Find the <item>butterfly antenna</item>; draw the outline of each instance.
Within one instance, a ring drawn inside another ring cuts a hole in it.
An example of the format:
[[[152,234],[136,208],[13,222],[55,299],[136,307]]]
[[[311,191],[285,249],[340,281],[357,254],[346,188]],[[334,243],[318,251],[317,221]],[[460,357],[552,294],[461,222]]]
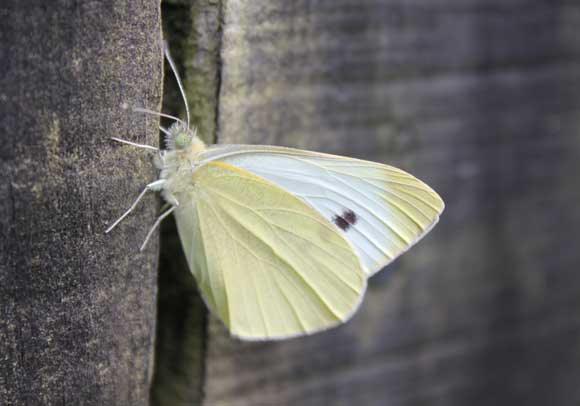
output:
[[[144,113],[168,118],[181,123],[184,125],[186,124],[180,119],[176,117],[166,114],[146,109],[142,108],[135,107],[131,109],[135,112],[137,112]]]
[[[170,55],[169,50],[166,42],[164,45],[164,50],[166,58],[171,68],[176,80],[182,96],[185,105],[187,120],[187,128],[190,129],[190,113],[188,104],[185,92],[179,75],[176,68],[175,64]]]

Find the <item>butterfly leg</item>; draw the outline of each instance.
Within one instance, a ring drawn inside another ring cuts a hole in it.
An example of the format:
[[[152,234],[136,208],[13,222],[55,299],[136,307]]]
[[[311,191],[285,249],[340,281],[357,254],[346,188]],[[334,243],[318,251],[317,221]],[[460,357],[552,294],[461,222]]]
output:
[[[163,185],[166,181],[164,179],[160,179],[147,185],[134,202],[129,209],[110,226],[104,233],[108,233],[126,217],[132,212],[140,201],[145,195],[149,191],[159,191],[162,189]]]
[[[176,206],[172,206],[172,207],[159,216],[148,233],[141,247],[140,246],[140,251],[144,251],[143,250],[151,237],[153,233],[158,227],[163,220],[173,212],[176,208]]]
[[[184,121],[176,117],[162,113],[142,108],[134,107],[132,110],[135,112],[143,113],[147,114],[156,115],[156,116],[168,118],[180,123],[185,126],[186,124]]]
[[[169,137],[170,135],[171,137],[171,135],[170,131],[162,126],[159,126],[159,128],[165,135]]]
[[[134,146],[140,148],[152,150],[156,151],[160,150],[156,147],[155,147],[143,144],[140,144],[125,140],[115,137],[111,137],[112,140],[122,143]]]

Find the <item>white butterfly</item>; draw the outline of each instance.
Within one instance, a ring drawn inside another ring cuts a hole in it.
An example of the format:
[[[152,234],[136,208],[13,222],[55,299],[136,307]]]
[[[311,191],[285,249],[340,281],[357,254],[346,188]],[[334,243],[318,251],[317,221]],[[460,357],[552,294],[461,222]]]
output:
[[[176,122],[168,129],[161,128],[167,137],[168,149],[159,152],[160,179],[148,185],[129,209],[109,228],[108,232],[130,213],[148,190],[161,192],[170,207],[157,220],[147,236],[142,248],[163,219],[174,212],[187,261],[208,306],[222,321],[233,335],[246,340],[282,339],[317,332],[345,322],[356,311],[365,292],[368,277],[380,270],[421,239],[437,222],[444,205],[440,197],[428,186],[408,173],[393,167],[367,161],[282,147],[242,145],[217,145],[206,147],[189,124],[190,115],[182,85],[173,62],[166,48],[166,57],[175,75],[186,105],[187,123],[177,118],[143,109],[135,110],[171,118]],[[113,138],[120,142],[157,151],[157,148]]]

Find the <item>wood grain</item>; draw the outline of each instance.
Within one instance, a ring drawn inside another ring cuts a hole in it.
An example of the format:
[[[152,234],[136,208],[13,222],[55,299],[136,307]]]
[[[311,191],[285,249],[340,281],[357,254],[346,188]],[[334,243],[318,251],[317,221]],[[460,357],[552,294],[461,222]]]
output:
[[[580,314],[580,277],[577,272],[580,254],[576,247],[580,220],[576,175],[580,170],[578,131],[580,119],[580,40],[575,31],[580,21],[580,7],[572,2],[423,0],[250,1],[228,0],[223,2],[222,70],[218,110],[218,142],[260,143],[286,145],[354,156],[396,165],[418,176],[438,190],[447,202],[447,210],[431,235],[374,279],[359,313],[345,326],[310,337],[275,343],[244,343],[231,339],[218,321],[211,319],[207,344],[205,399],[206,405],[513,405],[577,405],[580,401]]]
[[[90,2],[64,1],[48,2],[7,0],[0,7],[0,169],[3,175],[0,185],[0,405],[147,405],[152,371],[157,271],[156,238],[142,254],[137,251],[155,217],[155,199],[150,195],[136,212],[109,235],[104,235],[105,228],[125,210],[154,175],[151,154],[111,142],[111,135],[156,146],[157,120],[122,109],[122,105],[160,108],[162,65],[159,4],[137,0]]]

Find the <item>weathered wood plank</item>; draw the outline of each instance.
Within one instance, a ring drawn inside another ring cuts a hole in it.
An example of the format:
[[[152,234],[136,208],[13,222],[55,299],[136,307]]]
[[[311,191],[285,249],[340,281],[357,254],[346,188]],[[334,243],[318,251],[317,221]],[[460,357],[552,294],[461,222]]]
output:
[[[156,213],[151,195],[117,230],[105,237],[104,229],[132,203],[140,189],[155,176],[149,153],[112,143],[108,137],[115,136],[156,145],[157,120],[121,109],[122,104],[159,109],[161,93],[161,46],[159,5],[150,1],[53,2],[9,1],[0,4],[0,169],[3,174],[0,189],[0,405],[112,405],[147,404],[153,354],[157,269],[156,240],[141,254],[137,251]]]
[[[360,312],[344,327],[310,337],[275,343],[241,343],[230,338],[215,318],[210,322],[205,384],[206,405],[402,405],[577,404],[580,400],[580,350],[579,290],[577,232],[580,225],[579,192],[574,175],[579,172],[577,129],[580,118],[580,40],[575,33],[580,21],[580,7],[572,2],[459,0],[416,1],[342,0],[307,2],[226,0],[224,6],[221,85],[218,122],[219,142],[269,143],[342,153],[394,164],[412,172],[438,189],[449,204],[440,225],[418,246],[373,280]]]

